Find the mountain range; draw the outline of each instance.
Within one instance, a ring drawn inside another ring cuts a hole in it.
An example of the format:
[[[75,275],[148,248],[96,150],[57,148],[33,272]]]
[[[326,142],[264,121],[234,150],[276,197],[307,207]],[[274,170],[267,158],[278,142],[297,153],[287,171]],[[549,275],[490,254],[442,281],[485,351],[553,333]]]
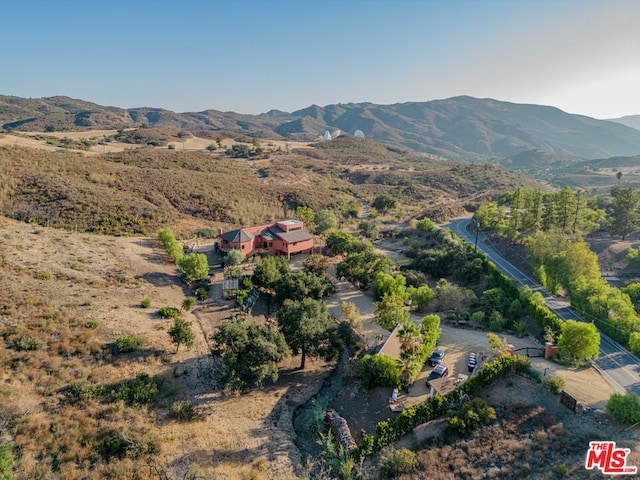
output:
[[[516,103],[462,96],[439,100],[381,105],[370,103],[352,103],[321,106],[314,105],[292,112],[274,110],[258,115],[241,114],[214,110],[180,113],[158,108],[143,107],[126,109],[103,106],[93,103],[61,96],[33,99],[0,95],[0,124],[5,130],[42,131],[139,127],[169,127],[192,131],[206,130],[238,133],[265,138],[311,141],[320,139],[325,131],[339,130],[351,134],[358,130],[378,142],[397,145],[444,158],[477,162],[491,162],[515,169],[540,168],[556,163],[562,165],[581,160],[640,154],[640,131],[632,127],[640,116],[625,117],[614,121],[600,120],[581,115],[569,114],[555,107]]]

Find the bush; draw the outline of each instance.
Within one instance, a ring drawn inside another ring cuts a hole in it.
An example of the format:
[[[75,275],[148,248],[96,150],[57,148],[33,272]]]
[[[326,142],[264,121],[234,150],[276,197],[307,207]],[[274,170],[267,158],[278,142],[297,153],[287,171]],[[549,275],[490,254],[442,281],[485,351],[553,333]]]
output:
[[[180,312],[177,308],[173,307],[163,307],[158,310],[158,314],[164,319],[175,318],[173,319],[178,318],[181,316]]]
[[[190,401],[182,401],[178,402],[174,402],[171,408],[170,417],[179,421],[184,422],[189,422],[201,420],[205,417],[202,414],[198,412],[195,405]]]
[[[565,384],[565,380],[559,377],[549,377],[543,381],[543,385],[553,393],[558,395],[564,388]]]
[[[134,335],[126,334],[121,336],[116,340],[115,345],[115,350],[117,354],[124,353],[128,353],[137,351],[141,347],[146,343],[145,339]]]
[[[637,394],[630,392],[624,395],[618,394],[612,395],[606,405],[607,412],[618,421],[625,424],[632,425],[640,422],[640,398]]]
[[[152,302],[150,298],[144,298],[141,302],[140,304],[142,308],[146,308],[145,309],[150,307]]]
[[[204,301],[208,299],[209,298],[208,293],[208,289],[202,287],[196,289],[195,294],[196,299],[200,301]]]
[[[464,435],[470,433],[475,430],[484,425],[488,425],[496,419],[496,414],[494,409],[487,405],[485,401],[479,398],[476,398],[463,405],[460,412],[450,414],[446,420],[448,430],[459,435]]]
[[[415,453],[413,451],[406,449],[395,450],[392,458],[383,464],[382,473],[388,477],[394,477],[402,474],[413,473],[417,471],[420,465]]]
[[[16,350],[21,351],[30,351],[39,350],[43,346],[43,342],[39,341],[28,334],[23,334],[14,341],[14,346]]]
[[[122,400],[132,405],[140,406],[152,403],[163,381],[161,378],[156,376],[152,377],[145,373],[140,373],[133,379],[119,386],[111,395],[111,401]]]
[[[401,385],[402,376],[401,369],[397,361],[385,355],[365,355],[359,362],[359,374],[362,386],[366,389],[370,389],[378,386],[383,387],[397,388]]]
[[[100,325],[98,321],[94,320],[89,320],[84,324],[85,328],[93,329],[97,329],[99,326]]]

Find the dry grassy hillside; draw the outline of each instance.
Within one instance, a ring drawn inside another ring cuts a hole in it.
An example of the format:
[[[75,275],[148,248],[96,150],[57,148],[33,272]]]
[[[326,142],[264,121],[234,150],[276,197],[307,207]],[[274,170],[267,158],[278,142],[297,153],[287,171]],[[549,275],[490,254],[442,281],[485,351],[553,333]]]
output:
[[[179,307],[188,292],[155,239],[114,237],[72,232],[36,226],[0,217],[0,443],[12,445],[15,469],[25,478],[144,480],[185,478],[187,471],[206,473],[206,478],[235,479],[294,478],[293,468],[301,462],[293,441],[291,414],[297,404],[307,400],[320,385],[327,368],[323,362],[311,361],[304,372],[293,371],[299,359],[286,360],[282,365],[281,381],[262,390],[240,396],[228,395],[220,389],[220,365],[210,357],[207,338],[230,314],[234,302],[214,301],[182,315],[192,323],[197,338],[193,349],[176,352],[167,332],[172,322],[161,318],[156,312],[163,306]],[[118,339],[130,334],[142,340],[142,345],[130,353],[118,352]],[[143,298],[152,301],[149,309],[141,306]]]

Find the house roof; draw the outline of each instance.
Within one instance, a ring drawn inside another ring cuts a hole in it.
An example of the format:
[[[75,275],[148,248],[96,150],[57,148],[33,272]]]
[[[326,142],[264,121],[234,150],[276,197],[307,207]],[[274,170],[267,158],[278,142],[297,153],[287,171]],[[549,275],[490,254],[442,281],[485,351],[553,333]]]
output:
[[[290,243],[298,242],[308,240],[314,238],[308,231],[304,230],[297,230],[297,231],[285,233],[279,233],[278,236],[282,239]]]
[[[429,385],[432,387],[435,392],[443,396],[450,394],[456,387],[462,383],[467,379],[467,375],[458,375],[458,377],[445,377],[432,380],[429,381]]]
[[[235,243],[246,242],[251,240],[255,237],[253,234],[243,229],[230,230],[232,231],[225,232],[219,235],[219,238]]]
[[[402,324],[398,324],[391,333],[390,335],[380,349],[378,353],[380,354],[384,354],[395,360],[399,360],[400,358],[401,350],[398,335],[399,330],[402,328]]]

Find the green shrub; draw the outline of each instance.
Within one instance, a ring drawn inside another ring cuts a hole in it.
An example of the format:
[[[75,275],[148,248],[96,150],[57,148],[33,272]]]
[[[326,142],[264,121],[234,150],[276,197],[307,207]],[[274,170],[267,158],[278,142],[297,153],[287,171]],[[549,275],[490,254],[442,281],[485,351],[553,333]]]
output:
[[[485,322],[485,313],[482,311],[476,311],[472,313],[471,313],[469,317],[469,322],[471,326],[475,328],[479,328],[483,326]]]
[[[96,320],[89,320],[84,324],[85,328],[93,329],[97,329],[99,326],[100,325],[98,321]]]
[[[401,369],[399,363],[395,360],[383,354],[381,355],[377,354],[375,355],[365,355],[359,362],[359,374],[361,383],[364,389],[370,389],[376,387],[384,387],[397,388],[401,385],[402,377]]]
[[[181,315],[180,311],[177,308],[173,307],[163,307],[158,310],[158,313],[162,318],[167,319],[171,318],[175,319],[180,317]]]
[[[43,347],[43,342],[39,341],[28,334],[23,334],[17,338],[14,342],[14,347],[19,351],[31,351],[38,350]]]
[[[99,400],[107,393],[107,389],[105,385],[91,383],[87,381],[77,382],[66,387],[66,391],[73,400],[88,401]]]
[[[129,458],[134,460],[146,455],[151,455],[158,452],[158,446],[153,442],[144,443],[138,440],[130,438],[117,431],[111,431],[107,432],[100,432],[99,438],[103,438],[97,450],[103,458],[107,462],[113,458]]]
[[[149,404],[153,402],[163,381],[161,378],[156,376],[152,377],[145,373],[140,373],[134,379],[122,384],[113,391],[111,395],[111,401],[122,400],[132,405],[140,406]]]
[[[145,309],[150,307],[152,302],[150,298],[144,298],[141,302],[140,304],[142,308],[146,308]]]
[[[519,337],[522,337],[526,335],[528,328],[527,323],[523,320],[519,320],[514,323],[513,328],[516,333]]]
[[[618,394],[612,395],[606,405],[607,412],[618,421],[625,424],[632,425],[640,422],[640,398],[637,394],[630,392],[624,395]]]
[[[464,435],[470,433],[475,430],[484,425],[488,425],[496,419],[496,414],[494,409],[487,405],[485,401],[479,398],[476,398],[464,404],[459,412],[450,413],[446,420],[448,431],[453,432],[459,435]]]
[[[563,477],[568,475],[570,471],[569,467],[565,464],[557,464],[555,468],[555,472],[560,476]]]
[[[395,450],[392,458],[383,464],[382,473],[388,477],[394,477],[403,474],[413,473],[417,471],[420,466],[416,455],[413,451],[406,449]]]
[[[559,394],[563,389],[565,385],[565,380],[559,377],[549,377],[543,381],[543,385],[550,390],[553,394]]]
[[[236,301],[239,306],[243,306],[245,302],[249,296],[250,292],[247,290],[238,290],[236,296]]]
[[[146,343],[144,338],[129,334],[126,334],[121,336],[116,340],[115,345],[115,349],[116,353],[128,353],[136,351]]]
[[[205,417],[202,414],[198,412],[195,405],[190,401],[181,401],[179,402],[174,402],[171,408],[170,417],[179,421],[184,422],[189,422],[201,420]]]
[[[51,280],[52,276],[53,275],[49,272],[38,272],[35,276],[36,279],[43,280]]]
[[[195,294],[196,299],[200,301],[204,301],[208,299],[209,298],[208,293],[208,289],[201,287],[196,289]]]
[[[12,449],[12,445],[8,443],[2,443],[0,446],[0,480],[11,480],[14,478],[12,473],[13,471],[14,461]]]

